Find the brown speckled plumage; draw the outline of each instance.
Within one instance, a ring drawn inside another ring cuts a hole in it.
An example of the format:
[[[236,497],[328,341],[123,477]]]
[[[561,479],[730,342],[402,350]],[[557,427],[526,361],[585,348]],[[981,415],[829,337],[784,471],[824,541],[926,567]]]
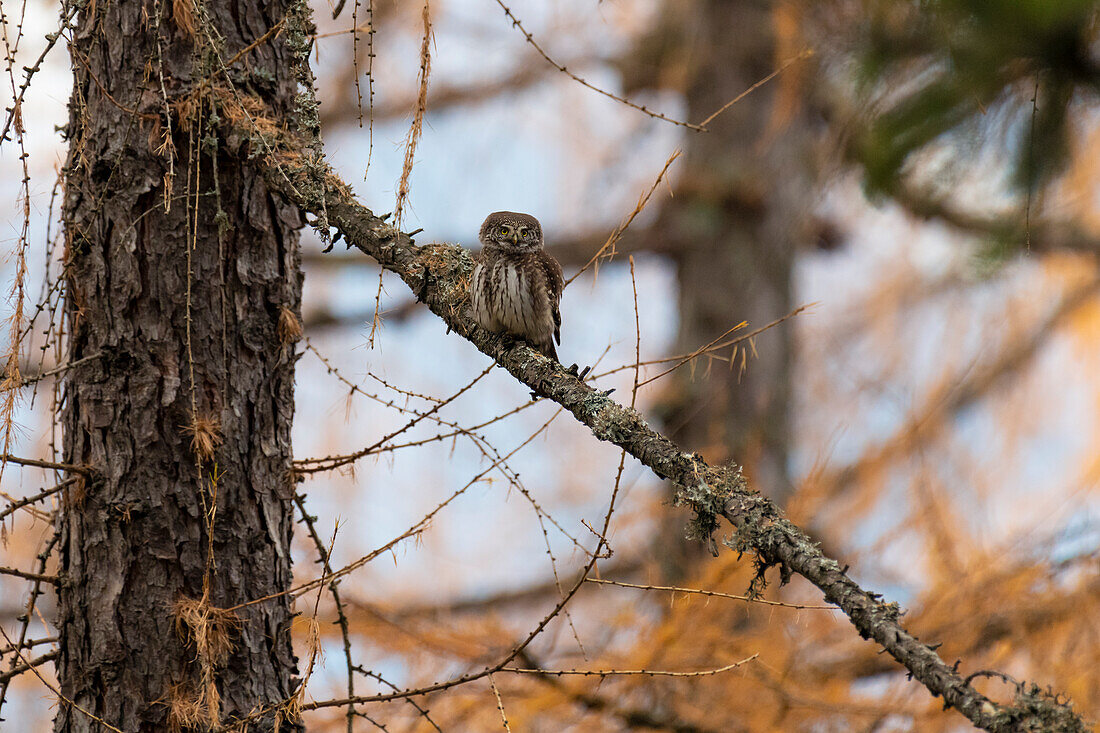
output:
[[[472,315],[482,328],[524,339],[546,356],[557,359],[554,342],[560,343],[560,320],[559,305],[563,284],[561,267],[554,258],[545,252],[541,228],[538,220],[527,214],[503,211],[490,214],[481,226],[479,238],[483,246],[473,272],[471,288]]]

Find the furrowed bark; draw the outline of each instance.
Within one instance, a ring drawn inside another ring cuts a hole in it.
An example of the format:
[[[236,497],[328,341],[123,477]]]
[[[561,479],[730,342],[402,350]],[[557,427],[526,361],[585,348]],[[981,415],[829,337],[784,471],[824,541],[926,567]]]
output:
[[[288,589],[291,579],[292,492],[290,431],[293,412],[294,352],[289,334],[300,310],[299,209],[268,189],[258,160],[250,160],[245,146],[220,134],[209,79],[218,78],[227,94],[222,64],[285,19],[287,1],[211,0],[87,3],[71,41],[74,81],[67,132],[71,147],[65,169],[66,297],[70,360],[102,354],[65,377],[64,459],[94,471],[79,489],[69,488],[60,517],[59,676],[63,701],[57,705],[55,731],[104,731],[99,719],[129,733],[219,727],[292,696],[297,668],[289,637],[292,612],[286,596],[227,617],[215,610]],[[231,72],[235,90],[246,90],[255,104],[251,112],[286,119],[294,110],[296,57],[283,37],[258,45]],[[224,656],[198,633],[203,625],[229,644]],[[247,729],[272,730],[276,723],[271,713]],[[281,731],[301,730],[296,720],[282,720]],[[179,602],[190,600],[192,613],[181,613]]]
[[[762,583],[764,570],[777,566],[784,581],[793,573],[805,577],[845,613],[862,637],[874,640],[934,695],[940,696],[977,726],[990,731],[1086,731],[1085,722],[1061,699],[1029,684],[1021,684],[1011,705],[992,702],[928,647],[900,626],[901,608],[858,586],[837,562],[825,556],[802,530],[786,519],[776,505],[749,487],[737,466],[711,466],[650,428],[638,412],[622,405],[523,344],[509,344],[475,326],[467,317],[469,280],[472,267],[471,255],[461,247],[445,244],[418,245],[355,200],[348,188],[317,158],[288,151],[269,162],[267,181],[292,201],[334,227],[345,240],[400,277],[434,314],[532,390],[560,404],[591,429],[596,438],[615,444],[678,487],[677,501],[694,511],[693,531],[708,543],[724,517],[735,531],[724,543],[733,550],[754,554]]]

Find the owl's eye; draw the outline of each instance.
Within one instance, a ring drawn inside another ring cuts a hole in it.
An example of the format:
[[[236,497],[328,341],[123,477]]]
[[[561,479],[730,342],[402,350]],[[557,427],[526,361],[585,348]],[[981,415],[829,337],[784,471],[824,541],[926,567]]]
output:
[[[527,227],[522,227],[519,229],[519,233],[522,238],[527,238],[528,234],[529,236],[530,231]]]
[[[509,227],[505,226],[501,226],[498,230],[498,234],[501,236],[507,236],[509,232]]]

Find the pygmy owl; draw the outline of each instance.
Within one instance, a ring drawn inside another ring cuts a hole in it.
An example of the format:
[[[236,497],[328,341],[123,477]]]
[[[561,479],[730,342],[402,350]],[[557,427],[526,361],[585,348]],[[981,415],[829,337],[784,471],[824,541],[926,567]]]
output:
[[[502,333],[523,339],[546,356],[557,359],[554,341],[560,344],[560,318],[559,305],[563,284],[562,270],[558,262],[545,252],[541,225],[533,216],[517,212],[500,211],[489,214],[480,228],[479,239],[483,246],[473,272],[471,288],[472,314],[477,325],[494,333]]]

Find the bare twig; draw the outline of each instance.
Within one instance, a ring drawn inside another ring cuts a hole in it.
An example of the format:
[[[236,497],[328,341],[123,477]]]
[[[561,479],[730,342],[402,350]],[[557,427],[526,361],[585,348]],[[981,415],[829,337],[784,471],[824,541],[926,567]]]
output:
[[[588,709],[607,713],[619,718],[632,730],[641,728],[673,731],[675,733],[716,733],[715,729],[692,723],[675,716],[668,711],[653,706],[623,707],[616,703],[613,696],[596,694],[571,688],[561,678],[547,674],[535,674],[536,679],[552,687]],[[545,667],[537,661],[529,650],[524,650],[519,659],[531,669],[540,670]]]
[[[60,656],[60,650],[53,650],[33,659],[29,661],[23,661],[8,671],[0,674],[0,683],[5,683],[26,672],[34,668],[55,660]],[[15,649],[12,645],[8,649]]]
[[[742,660],[718,668],[698,671],[669,671],[642,669],[630,670],[619,670],[615,669],[601,670],[557,670],[540,668],[536,669],[506,667],[502,671],[511,673],[559,676],[583,676],[588,677],[595,676],[599,677],[616,676],[654,676],[677,677],[699,677],[716,675],[739,667],[756,659],[760,655],[754,654]]]
[[[50,517],[50,513],[37,509],[32,505],[49,497],[81,479],[80,477],[73,477],[55,486],[30,496],[19,499],[10,498],[8,507],[0,512],[0,522],[8,516],[19,510],[24,509],[38,519],[46,520]]]
[[[60,374],[68,371],[91,361],[101,358],[102,353],[96,353],[92,354],[34,375],[24,377],[18,386],[25,387],[36,383],[46,378]]]
[[[355,665],[353,660],[348,618],[338,588],[338,582],[334,581],[328,585],[337,613],[337,622],[339,626],[343,643],[347,674],[347,693],[350,698],[355,695],[354,682]],[[315,518],[306,509],[303,495],[297,493],[293,499],[301,514],[304,523],[318,553],[318,560],[321,564],[323,573],[329,577],[334,573],[330,563],[330,550],[326,548],[315,526]],[[349,705],[346,714],[347,733],[353,732],[354,706]]]
[[[20,619],[20,625],[16,640],[13,644],[9,638],[9,645],[13,646],[14,653],[10,670],[15,668],[17,661],[24,661],[20,649],[28,649],[26,642],[38,599],[42,592],[42,586],[43,580],[35,578],[31,586],[30,592]],[[53,533],[38,554],[36,567],[40,575],[44,573],[53,550],[59,540],[59,534]],[[0,710],[4,703],[11,678],[5,678],[0,683]]]
[[[658,112],[649,109],[645,106],[631,101],[623,97],[595,86],[569,70],[565,65],[559,63],[549,56],[525,28],[520,21],[501,0],[495,0],[513,24],[524,36],[526,40],[548,64],[588,89],[641,112],[651,117],[697,131],[706,131],[703,126],[675,119]]]
[[[54,584],[57,584],[60,580],[59,576],[23,571],[16,568],[12,568],[0,566],[0,575],[7,575]]]
[[[295,462],[295,471],[301,474],[307,474],[328,471],[353,463],[359,459],[376,451],[395,437],[404,433],[423,420],[432,416],[445,406],[458,398],[473,387],[491,371],[491,367],[486,369],[475,378],[447,399],[440,401],[429,410],[423,413],[414,412],[415,416],[404,426],[395,430],[379,439],[370,445],[354,453],[343,456],[337,456],[320,459],[307,459]]]
[[[491,674],[488,677],[489,684],[494,694],[498,710],[500,713],[503,726],[506,731],[511,731],[511,729],[504,708],[501,696]]]
[[[28,639],[23,642],[20,648],[28,650],[44,644],[54,644],[58,642],[58,636],[50,636],[37,639]],[[0,655],[10,654],[14,649],[14,646],[5,646],[0,648]]]
[[[716,118],[732,106],[741,100],[749,94],[773,79],[796,62],[810,57],[814,54],[812,49],[807,49],[784,62],[781,66],[767,76],[755,83],[743,92],[725,104],[709,116],[699,124],[700,128],[705,129]]]
[[[567,286],[589,268],[596,264],[598,273],[598,263],[601,258],[610,260],[616,253],[614,247],[637,215],[646,207],[653,193],[661,182],[672,163],[680,156],[681,152],[677,149],[667,160],[650,188],[645,193],[641,195],[633,210],[627,217],[612,233],[605,242],[580,270],[565,281],[565,286]]]
[[[285,16],[272,26],[261,36],[243,48],[228,60],[224,62],[223,67],[227,68],[233,65],[244,56],[256,48],[279,35],[283,31],[285,24],[286,18]]]
[[[727,341],[721,341],[731,333],[745,326],[748,322],[742,322],[730,329],[714,340],[682,358],[672,367],[642,382],[639,386],[643,386],[663,377],[705,353],[724,348],[749,340],[799,314],[811,307],[812,304],[800,306],[787,314],[749,333]]]
[[[87,710],[77,703],[64,696],[58,688],[50,682],[38,671],[37,666],[33,661],[27,661],[17,649],[16,655],[25,666],[49,689],[65,704],[74,708],[91,719],[96,721],[104,727],[116,733],[124,733],[120,729],[114,726]],[[12,642],[10,638],[0,625],[0,634],[10,645]]]
[[[65,471],[80,474],[87,477],[93,473],[90,467],[71,464],[54,462],[36,459],[25,458],[14,456],[7,454],[0,454],[0,462],[5,463],[12,463],[20,465]]]
[[[697,589],[679,587],[629,583],[588,577],[585,582],[629,588],[676,593],[692,594],[712,597],[725,598],[763,605],[804,610],[837,610],[836,606],[826,605],[805,605],[766,600],[761,598]]]

